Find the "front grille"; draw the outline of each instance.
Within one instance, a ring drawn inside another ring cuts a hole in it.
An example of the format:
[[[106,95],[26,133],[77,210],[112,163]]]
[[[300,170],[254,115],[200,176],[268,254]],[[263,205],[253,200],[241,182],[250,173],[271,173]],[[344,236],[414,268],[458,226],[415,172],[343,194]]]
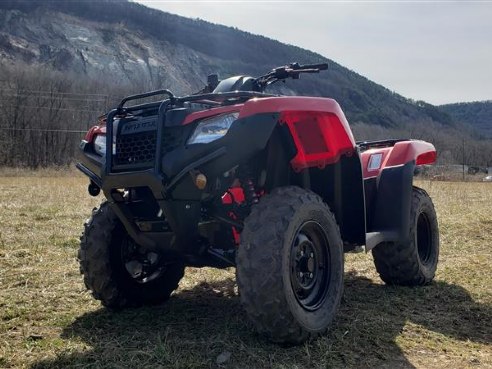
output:
[[[142,120],[133,120],[125,122],[120,122],[115,142],[115,152],[113,155],[113,168],[116,170],[137,170],[153,168],[155,163],[157,139],[157,132],[154,126],[139,124],[146,121]],[[164,127],[162,130],[162,135],[160,139],[161,144],[162,156],[184,145],[186,137],[192,128],[190,124],[190,127]]]
[[[114,157],[114,165],[119,166],[132,166],[141,168],[144,167],[153,167],[156,149],[156,130],[139,133],[123,135],[119,135],[116,140],[116,154]]]

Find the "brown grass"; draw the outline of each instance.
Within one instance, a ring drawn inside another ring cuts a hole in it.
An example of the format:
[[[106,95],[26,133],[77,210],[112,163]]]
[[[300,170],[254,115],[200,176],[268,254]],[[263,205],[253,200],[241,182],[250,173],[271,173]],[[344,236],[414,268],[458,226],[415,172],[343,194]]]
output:
[[[239,303],[233,270],[189,269],[178,290],[166,305],[112,313],[103,308],[86,292],[79,274],[76,256],[79,234],[84,220],[100,200],[87,196],[85,179],[74,174],[60,176],[51,172],[32,175],[0,176],[0,367],[11,368],[144,368],[216,368],[219,354],[230,353],[230,357],[221,367],[236,368],[492,368],[492,247],[492,183],[462,183],[420,182],[430,193],[436,204],[441,230],[441,258],[435,283],[423,288],[388,287],[381,283],[374,269],[370,255],[352,254],[346,256],[345,296],[337,319],[328,336],[298,347],[279,347],[254,334]]]

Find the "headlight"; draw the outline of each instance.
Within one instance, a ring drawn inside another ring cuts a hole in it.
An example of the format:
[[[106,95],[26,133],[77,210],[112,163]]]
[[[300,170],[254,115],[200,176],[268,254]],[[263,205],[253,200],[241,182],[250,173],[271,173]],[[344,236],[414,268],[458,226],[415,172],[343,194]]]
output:
[[[212,142],[224,136],[228,131],[234,121],[238,118],[239,114],[238,112],[233,112],[235,113],[231,113],[220,115],[201,121],[186,144],[196,144],[201,143],[203,144]]]
[[[102,156],[104,156],[106,153],[106,135],[97,135],[94,141],[94,149],[96,153]]]

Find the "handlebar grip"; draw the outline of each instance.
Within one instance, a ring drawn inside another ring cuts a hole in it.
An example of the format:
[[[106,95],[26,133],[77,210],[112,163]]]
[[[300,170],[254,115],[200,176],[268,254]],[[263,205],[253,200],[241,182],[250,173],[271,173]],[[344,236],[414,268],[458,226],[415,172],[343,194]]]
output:
[[[288,75],[298,75],[301,73],[319,73],[320,70],[316,68],[312,68],[306,69],[302,68],[304,69],[290,69],[286,70],[286,73],[288,73]]]
[[[322,64],[318,64],[304,65],[300,66],[300,69],[310,69],[327,70],[328,68],[328,64],[326,63],[320,63]]]

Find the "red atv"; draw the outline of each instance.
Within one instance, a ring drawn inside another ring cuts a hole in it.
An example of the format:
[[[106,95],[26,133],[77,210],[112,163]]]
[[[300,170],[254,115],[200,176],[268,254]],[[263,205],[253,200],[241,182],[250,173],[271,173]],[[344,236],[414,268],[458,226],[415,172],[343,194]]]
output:
[[[127,97],[88,132],[81,144],[83,155],[77,167],[90,178],[89,193],[95,197],[102,189],[106,199],[87,222],[81,240],[79,259],[86,286],[103,305],[112,308],[164,302],[177,287],[186,267],[236,267],[240,298],[248,315],[258,330],[277,342],[297,343],[324,333],[332,321],[340,303],[343,287],[344,253],[364,247],[372,252],[377,270],[385,283],[412,286],[428,284],[434,277],[439,253],[438,223],[432,202],[425,191],[412,185],[415,167],[435,162],[436,152],[432,144],[413,140],[392,140],[356,143],[343,113],[336,101],[327,98],[278,96],[264,93],[266,87],[275,82],[326,69],[326,64],[302,66],[295,63],[275,69],[260,77],[237,76],[220,81],[213,75],[207,87],[198,94],[178,98],[166,89]],[[157,96],[165,97],[156,101],[127,106],[130,101]]]

